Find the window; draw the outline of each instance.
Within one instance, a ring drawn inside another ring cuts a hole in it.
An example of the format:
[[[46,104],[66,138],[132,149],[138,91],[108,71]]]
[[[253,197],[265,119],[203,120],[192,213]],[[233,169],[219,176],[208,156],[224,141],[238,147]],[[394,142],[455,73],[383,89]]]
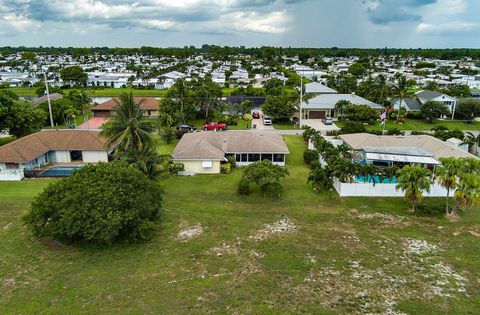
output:
[[[241,154],[237,154],[235,155],[236,157],[236,162],[241,162]]]
[[[248,162],[248,154],[241,154],[241,162]]]
[[[284,157],[286,156],[283,154],[273,154],[273,162],[284,162]]]
[[[19,168],[19,164],[17,163],[6,163],[6,168],[9,169],[17,169]]]
[[[202,161],[202,167],[205,168],[211,168],[213,165],[213,161]]]
[[[256,153],[250,153],[252,154],[248,154],[248,161],[251,162],[255,162],[260,160],[260,154]]]
[[[274,154],[261,154],[261,160],[267,160],[272,161],[273,155]]]

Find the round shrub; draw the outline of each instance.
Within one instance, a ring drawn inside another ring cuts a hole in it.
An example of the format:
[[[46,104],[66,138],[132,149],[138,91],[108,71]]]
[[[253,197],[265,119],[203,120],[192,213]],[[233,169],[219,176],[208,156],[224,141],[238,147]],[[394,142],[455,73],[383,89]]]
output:
[[[249,195],[250,193],[250,185],[248,181],[243,179],[239,182],[238,189],[238,193],[241,195]]]
[[[183,163],[179,163],[171,162],[173,163],[169,164],[169,173],[172,175],[177,175],[181,172],[185,170],[184,164]]]
[[[265,197],[276,198],[280,197],[283,191],[283,189],[282,185],[278,182],[270,182],[266,183],[261,186],[261,190],[263,193]]]
[[[122,162],[114,163],[101,163],[95,166],[86,166],[67,179],[50,184],[32,203],[30,211],[24,218],[25,223],[38,237],[49,237],[68,243],[83,242],[101,244],[109,244],[121,240],[139,241],[149,239],[153,231],[161,209],[162,197],[158,183],[149,180],[147,176],[132,166]]]
[[[229,174],[231,170],[231,166],[230,163],[223,163],[225,164],[221,164],[220,168],[220,172],[223,174]]]
[[[353,121],[345,121],[344,126],[340,128],[343,133],[362,133],[366,131],[365,127],[361,122]]]
[[[314,161],[318,161],[319,157],[319,155],[317,151],[315,150],[306,149],[303,154],[303,158],[305,163],[308,165],[309,165]]]
[[[234,155],[231,155],[227,157],[228,162],[230,165],[231,169],[233,169],[237,167],[236,163],[236,159]]]

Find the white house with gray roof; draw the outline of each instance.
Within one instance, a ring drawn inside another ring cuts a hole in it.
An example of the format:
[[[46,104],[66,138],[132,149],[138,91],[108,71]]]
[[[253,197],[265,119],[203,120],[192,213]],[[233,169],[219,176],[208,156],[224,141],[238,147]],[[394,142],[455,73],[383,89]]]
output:
[[[351,94],[321,94],[310,99],[308,101],[302,102],[302,106],[303,116],[306,119],[321,119],[327,116],[335,117],[339,116],[335,109],[335,106],[339,101],[344,100],[349,102],[355,105],[366,105],[373,109],[380,110],[384,107],[366,99],[353,93]]]
[[[446,94],[434,91],[427,90],[423,90],[415,93],[415,97],[402,99],[401,108],[404,108],[408,111],[420,111],[424,104],[429,101],[439,102],[447,106],[447,107],[452,114],[453,118],[456,107],[457,99]],[[393,106],[394,109],[398,110],[400,103],[400,99],[397,98],[392,100]]]

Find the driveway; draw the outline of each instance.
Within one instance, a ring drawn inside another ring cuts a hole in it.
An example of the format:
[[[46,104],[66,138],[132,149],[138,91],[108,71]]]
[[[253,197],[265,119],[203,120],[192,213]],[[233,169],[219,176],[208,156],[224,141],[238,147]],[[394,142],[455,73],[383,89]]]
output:
[[[323,135],[325,135],[327,131],[333,131],[340,130],[340,128],[335,125],[335,122],[331,125],[325,125],[322,121],[321,119],[306,119],[302,121],[302,125],[306,125],[318,131]]]
[[[258,119],[252,119],[252,128],[254,124],[255,126],[256,124],[256,129],[262,130],[272,130],[274,129],[272,125],[264,125],[263,120],[263,113],[261,109],[262,108],[256,107],[254,108],[253,108],[251,112],[259,112],[260,114],[260,118]]]

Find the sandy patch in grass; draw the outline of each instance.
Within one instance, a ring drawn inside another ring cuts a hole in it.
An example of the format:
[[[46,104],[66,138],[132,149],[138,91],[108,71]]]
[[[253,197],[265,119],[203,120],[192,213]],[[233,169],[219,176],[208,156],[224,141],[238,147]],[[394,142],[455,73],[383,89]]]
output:
[[[313,302],[319,302],[323,307],[330,308],[337,311],[355,314],[403,314],[395,308],[399,301],[416,296],[423,299],[444,298],[450,298],[460,295],[468,295],[466,289],[467,279],[439,258],[439,253],[443,252],[440,247],[427,241],[413,238],[406,238],[400,244],[389,240],[378,240],[373,242],[390,251],[385,251],[385,263],[373,268],[365,266],[361,260],[346,260],[341,265],[333,259],[333,264],[317,267],[313,265],[303,282],[293,288],[294,294],[302,297],[298,300],[309,300]]]
[[[198,223],[198,224],[192,227],[182,230],[178,233],[177,238],[179,240],[186,240],[197,237],[198,236],[202,234],[203,234],[204,230],[200,223]]]
[[[362,213],[358,214],[358,212],[352,211],[351,210],[351,214],[356,218],[360,220],[372,220],[379,221],[383,224],[398,226],[400,226],[404,227],[410,225],[410,223],[406,217],[401,216],[392,214],[375,212],[371,213]]]
[[[280,220],[271,224],[266,224],[263,228],[259,230],[254,234],[248,237],[250,240],[257,241],[262,241],[266,239],[271,237],[271,236],[283,233],[291,233],[297,231],[297,227],[291,222],[288,217],[285,217]]]

